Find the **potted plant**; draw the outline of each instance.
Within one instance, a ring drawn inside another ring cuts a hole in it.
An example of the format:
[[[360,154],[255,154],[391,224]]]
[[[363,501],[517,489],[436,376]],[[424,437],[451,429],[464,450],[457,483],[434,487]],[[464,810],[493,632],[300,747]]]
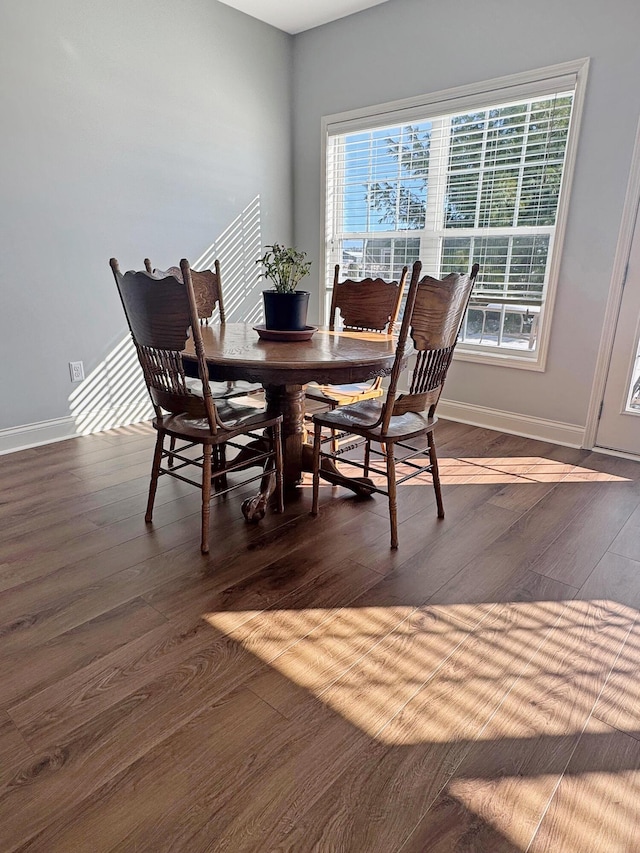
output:
[[[273,285],[272,289],[263,291],[265,314],[265,325],[267,329],[289,331],[301,331],[307,328],[306,323],[309,292],[296,290],[298,283],[308,274],[312,263],[306,260],[306,253],[291,247],[285,247],[276,243],[265,247],[265,254],[257,263],[261,263],[264,275]]]

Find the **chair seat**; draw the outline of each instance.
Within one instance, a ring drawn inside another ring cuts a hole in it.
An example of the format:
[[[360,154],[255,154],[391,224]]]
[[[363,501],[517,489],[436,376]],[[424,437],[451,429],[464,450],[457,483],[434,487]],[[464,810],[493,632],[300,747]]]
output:
[[[307,387],[306,394],[308,398],[336,406],[346,405],[364,400],[381,397],[384,393],[382,388],[374,386],[368,382],[340,385],[319,385],[311,382]]]
[[[249,382],[242,380],[230,383],[225,381],[210,381],[209,384],[213,396],[216,400],[248,395],[262,390],[262,386],[258,384]],[[203,397],[203,388],[201,380],[196,378],[186,377],[186,385],[190,392],[196,396]]]
[[[232,392],[239,392],[246,394],[258,392],[263,390],[263,386],[258,383],[253,383],[243,380],[235,380],[231,382],[232,388]]]
[[[314,415],[313,419],[315,423],[331,429],[350,432],[380,441],[395,441],[409,438],[418,434],[431,431],[437,422],[437,416],[429,417],[427,413],[420,413],[408,412],[402,415],[392,417],[387,432],[383,434],[380,425],[373,426],[381,416],[384,400],[367,400]]]
[[[185,438],[213,444],[219,444],[241,433],[270,426],[278,420],[280,416],[268,417],[263,410],[256,411],[255,407],[238,404],[232,400],[216,404],[217,412],[227,429],[214,435],[209,434],[209,425],[206,418],[194,418],[185,414],[165,415],[159,418],[154,418],[152,423],[154,427],[178,438]]]

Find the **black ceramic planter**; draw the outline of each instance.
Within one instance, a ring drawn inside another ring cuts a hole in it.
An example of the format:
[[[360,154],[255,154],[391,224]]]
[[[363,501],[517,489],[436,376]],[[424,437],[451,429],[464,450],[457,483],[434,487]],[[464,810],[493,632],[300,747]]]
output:
[[[265,315],[265,325],[267,329],[286,331],[300,331],[305,329],[307,325],[307,313],[309,297],[309,291],[295,291],[291,293],[280,293],[274,290],[263,291]]]

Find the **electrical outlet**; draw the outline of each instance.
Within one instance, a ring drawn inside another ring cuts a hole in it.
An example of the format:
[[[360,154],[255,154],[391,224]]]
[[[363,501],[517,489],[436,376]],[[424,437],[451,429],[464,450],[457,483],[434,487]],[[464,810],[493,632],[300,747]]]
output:
[[[70,362],[69,365],[70,376],[72,382],[79,382],[85,379],[83,363],[81,360],[76,362]]]

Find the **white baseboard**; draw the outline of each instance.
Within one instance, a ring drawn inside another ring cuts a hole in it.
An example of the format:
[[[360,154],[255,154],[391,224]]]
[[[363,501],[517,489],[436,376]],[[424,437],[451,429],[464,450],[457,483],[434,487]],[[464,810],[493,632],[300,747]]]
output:
[[[633,461],[640,462],[640,455],[594,445],[593,450],[600,453]]]
[[[472,425],[507,433],[577,448],[584,447],[584,426],[570,424],[478,406],[460,402],[442,399],[439,403],[437,412],[440,417]]]
[[[65,440],[146,420],[153,416],[150,404],[146,401],[129,407],[121,407],[43,421],[0,430],[0,455],[6,454],[33,447]]]
[[[64,440],[77,436],[75,420],[73,417],[66,417],[0,430],[0,455],[17,451],[40,445]]]

